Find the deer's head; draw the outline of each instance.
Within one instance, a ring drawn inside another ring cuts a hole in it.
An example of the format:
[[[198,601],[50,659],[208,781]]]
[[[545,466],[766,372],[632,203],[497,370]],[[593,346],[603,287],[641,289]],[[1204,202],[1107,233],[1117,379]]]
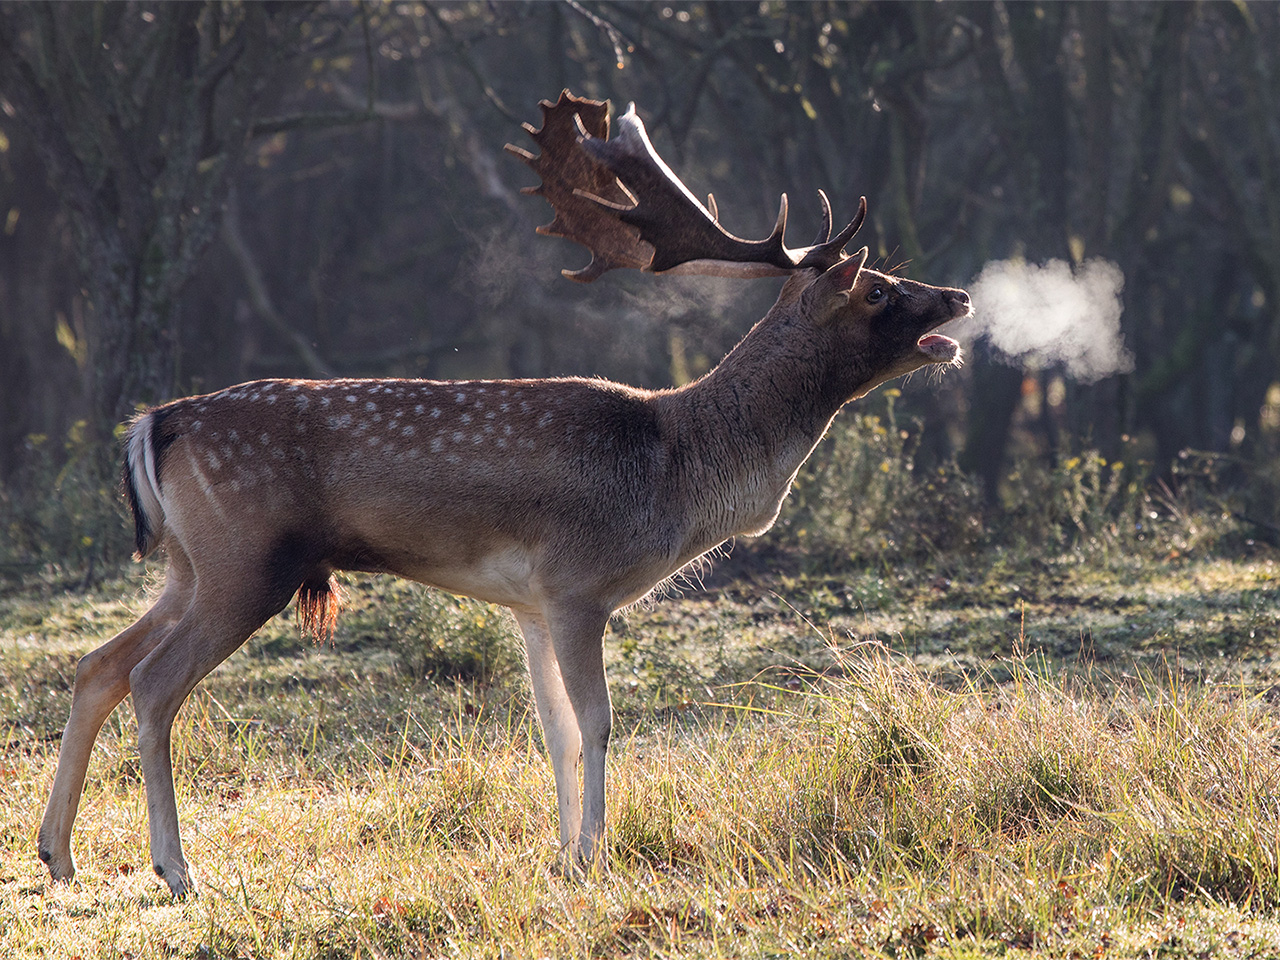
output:
[[[962,289],[932,286],[866,268],[867,251],[865,247],[820,272],[815,269],[799,271],[788,280],[771,315],[785,314],[787,323],[803,323],[810,327],[809,334],[832,360],[829,389],[847,399],[863,395],[880,384],[929,365],[959,365],[962,357],[958,342],[934,331],[941,325],[972,313],[969,295]]]

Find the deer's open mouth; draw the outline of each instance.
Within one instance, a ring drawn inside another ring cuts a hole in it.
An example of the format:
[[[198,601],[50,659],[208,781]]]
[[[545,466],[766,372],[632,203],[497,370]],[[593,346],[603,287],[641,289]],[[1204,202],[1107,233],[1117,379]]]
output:
[[[932,333],[921,337],[917,343],[918,348],[932,363],[953,363],[960,357],[960,345],[952,338],[940,334]]]

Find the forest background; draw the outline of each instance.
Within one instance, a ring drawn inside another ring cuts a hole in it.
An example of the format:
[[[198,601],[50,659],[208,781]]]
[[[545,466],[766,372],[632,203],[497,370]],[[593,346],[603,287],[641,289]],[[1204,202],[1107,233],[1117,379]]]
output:
[[[0,3],[0,954],[18,958],[947,956],[1234,958],[1280,956],[1280,241],[1280,3],[194,2],[180,3]],[[964,368],[887,385],[844,411],[802,472],[774,530],[703,571],[695,588],[613,620],[604,646],[614,710],[608,875],[579,884],[556,871],[554,800],[513,626],[499,611],[383,578],[348,577],[349,603],[329,644],[316,648],[286,611],[200,685],[180,713],[175,746],[184,835],[205,894],[176,904],[151,870],[133,711],[117,709],[99,736],[74,840],[80,883],[48,885],[33,836],[51,784],[78,659],[143,612],[162,564],[130,564],[131,531],[117,487],[120,425],[144,405],[257,377],[598,375],[653,388],[688,382],[724,355],[775,298],[778,284],[613,273],[585,287],[558,276],[589,259],[582,247],[534,234],[551,209],[519,192],[537,177],[502,151],[562,88],[638,107],[658,150],[697,195],[714,191],[725,227],[746,238],[765,235],[786,190],[795,245],[819,225],[818,187],[842,219],[867,195],[871,214],[860,235],[877,265],[975,294]]]
[[[726,227],[741,236],[764,236],[785,189],[798,244],[818,222],[817,187],[826,189],[840,218],[866,194],[871,214],[861,236],[877,262],[933,284],[970,285],[988,263],[1109,262],[1120,269],[1122,363],[1084,378],[1049,352],[1003,355],[982,339],[966,341],[970,363],[934,384],[917,377],[897,399],[896,422],[910,432],[914,465],[957,464],[993,505],[1018,462],[1056,464],[1090,449],[1138,482],[1174,477],[1179,462],[1209,463],[1256,535],[1275,537],[1280,497],[1280,8],[1273,4],[1057,3],[580,3],[233,4],[5,4],[0,10],[0,507],[5,526],[0,561],[20,569],[56,558],[84,567],[129,551],[117,514],[95,521],[90,504],[113,485],[117,425],[144,405],[261,376],[602,376],[652,388],[681,383],[708,369],[769,305],[776,285],[614,275],[585,288],[559,279],[558,270],[586,262],[582,248],[533,235],[551,210],[518,192],[535,178],[501,151],[505,142],[529,146],[520,122],[540,123],[535,102],[562,89],[638,106],[659,149],[695,192],[715,192]]]

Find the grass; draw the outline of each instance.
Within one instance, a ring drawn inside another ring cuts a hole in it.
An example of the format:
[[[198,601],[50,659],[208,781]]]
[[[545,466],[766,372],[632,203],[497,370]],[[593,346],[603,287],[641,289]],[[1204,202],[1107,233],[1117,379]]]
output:
[[[0,954],[9,957],[534,957],[795,956],[1261,957],[1280,954],[1280,717],[1273,705],[1280,620],[1280,560],[1261,547],[1245,558],[1198,556],[1141,561],[882,568],[821,576],[759,550],[740,550],[698,589],[630,613],[612,626],[607,645],[618,724],[610,771],[612,837],[609,872],[580,881],[556,871],[554,792],[514,646],[496,630],[493,610],[450,603],[393,580],[358,579],[331,646],[313,647],[283,615],[202,684],[179,716],[175,753],[184,837],[204,895],[174,903],[150,871],[132,711],[117,710],[100,736],[74,839],[80,882],[52,888],[33,852],[76,659],[143,609],[155,570],[76,594],[36,578],[0,598]]]
[[[348,607],[328,645],[302,639],[291,612],[278,617],[200,686],[178,716],[174,753],[183,835],[203,896],[175,903],[151,871],[134,719],[128,705],[111,715],[98,741],[73,842],[80,872],[76,885],[51,887],[33,850],[79,657],[135,619],[158,586],[160,566],[113,574],[115,522],[90,484],[69,512],[5,509],[0,579],[0,956],[20,958],[818,957],[1239,958],[1280,956],[1280,551],[1249,538],[1269,526],[1241,523],[1211,460],[1189,458],[1163,489],[1138,482],[1143,470],[1085,452],[1012,477],[998,526],[984,525],[977,489],[955,470],[917,471],[910,432],[899,428],[889,390],[885,416],[854,416],[811,460],[779,528],[761,544],[745,545],[677,594],[614,619],[605,644],[616,722],[610,765],[609,871],[579,880],[558,871],[554,793],[509,617],[389,579],[350,579]],[[85,566],[67,544],[101,558]]]

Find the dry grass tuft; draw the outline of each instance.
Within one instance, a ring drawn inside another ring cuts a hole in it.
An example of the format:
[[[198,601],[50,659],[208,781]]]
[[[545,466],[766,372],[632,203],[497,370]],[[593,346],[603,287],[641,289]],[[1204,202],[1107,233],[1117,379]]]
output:
[[[53,638],[66,624],[20,619],[0,648],[0,697],[11,713],[0,765],[0,956],[19,958],[608,957],[833,956],[1238,957],[1280,955],[1280,753],[1280,719],[1266,698],[1166,669],[1112,676],[1082,663],[1069,673],[1036,656],[991,658],[986,672],[931,672],[876,642],[834,648],[828,673],[796,691],[795,677],[720,689],[716,706],[682,701],[655,714],[627,706],[610,766],[612,853],[608,872],[577,881],[558,871],[553,785],[525,693],[496,686],[428,683],[393,650],[374,646],[313,650],[286,624],[209,679],[180,714],[175,747],[184,835],[204,896],[174,904],[148,868],[145,813],[131,712],[117,711],[101,734],[74,839],[81,880],[71,887],[47,887],[33,835],[52,775],[76,644]],[[411,624],[421,614],[416,600],[387,614]],[[370,630],[358,603],[351,630]]]

